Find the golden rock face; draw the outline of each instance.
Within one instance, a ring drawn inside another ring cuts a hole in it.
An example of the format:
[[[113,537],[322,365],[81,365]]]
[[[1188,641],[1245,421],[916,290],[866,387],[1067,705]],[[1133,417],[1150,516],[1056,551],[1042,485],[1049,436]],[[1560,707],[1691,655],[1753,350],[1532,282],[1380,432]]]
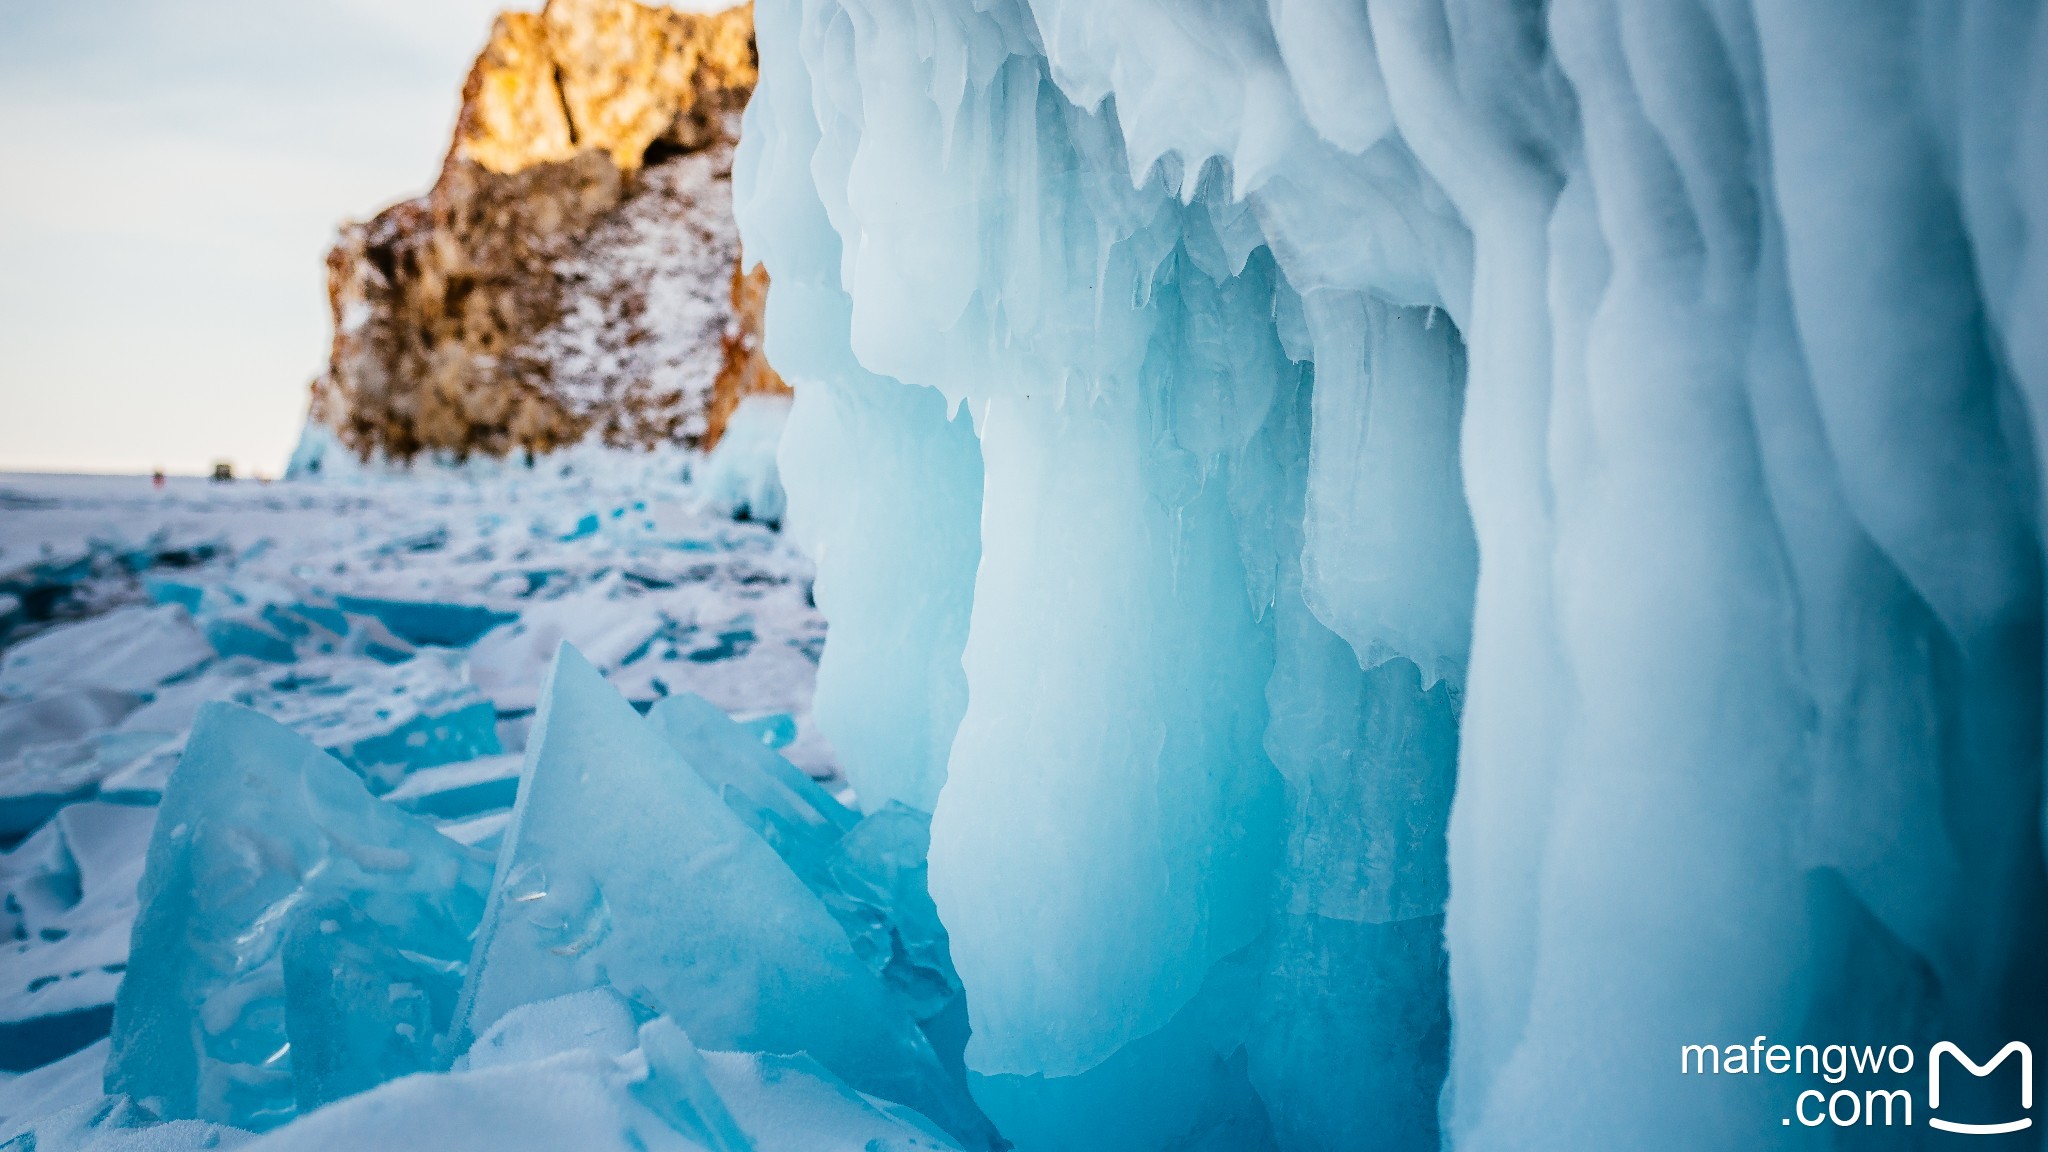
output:
[[[575,153],[574,135],[556,81],[555,65],[545,23],[536,14],[506,13],[498,17],[490,40],[474,66],[465,87],[453,155],[473,161],[493,173],[512,173],[536,163],[564,161]]]
[[[694,151],[716,141],[722,117],[741,108],[757,80],[749,5],[714,14],[681,13],[622,0],[552,0],[540,14],[508,13],[499,17],[490,42],[469,76],[452,157],[471,160],[493,173],[510,174],[539,163],[560,161],[588,147],[606,150],[621,171],[634,172],[657,142],[675,151]]]
[[[745,391],[787,391],[759,354],[765,277],[742,275],[730,204],[730,166],[738,116],[757,78],[749,5],[703,16],[616,0],[551,0],[540,13],[503,13],[467,79],[453,143],[432,192],[345,227],[328,260],[335,338],[328,373],[314,385],[314,415],[360,453],[407,459],[424,450],[466,455],[549,450],[593,434],[620,446],[675,441],[709,446]]]

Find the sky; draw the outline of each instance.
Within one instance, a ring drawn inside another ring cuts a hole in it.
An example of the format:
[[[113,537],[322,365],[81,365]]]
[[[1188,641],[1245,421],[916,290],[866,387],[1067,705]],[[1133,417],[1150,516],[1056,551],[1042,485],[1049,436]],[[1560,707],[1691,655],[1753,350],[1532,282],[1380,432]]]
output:
[[[338,224],[426,190],[448,145],[463,79],[504,0],[0,0],[0,358],[0,471],[202,472],[224,459],[241,475],[278,475],[303,423],[309,382],[324,367],[329,337],[324,258]]]

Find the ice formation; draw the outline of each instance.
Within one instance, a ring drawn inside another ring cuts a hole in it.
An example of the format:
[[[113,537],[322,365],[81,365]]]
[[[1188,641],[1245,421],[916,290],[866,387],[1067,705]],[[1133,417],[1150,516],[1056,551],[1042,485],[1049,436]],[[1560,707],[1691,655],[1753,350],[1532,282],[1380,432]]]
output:
[[[488,860],[439,834],[432,826],[377,800],[345,766],[287,727],[235,705],[207,704],[165,791],[139,899],[131,950],[146,959],[121,983],[107,1077],[108,1091],[142,1101],[164,1118],[196,1118],[258,1131],[398,1075],[444,1065],[455,1003],[491,876]]]
[[[550,673],[512,820],[507,829],[456,1026],[459,1038],[478,1037],[519,1006],[607,983],[652,1012],[672,1014],[696,1042],[714,1049],[808,1054],[855,1088],[916,1108],[971,1148],[993,1148],[995,1135],[968,1098],[965,1079],[947,1071],[912,1013],[859,957],[837,921],[768,843],[749,829],[670,742],[680,735],[708,766],[720,751],[678,724],[661,731],[643,721],[575,650],[565,645]]]
[[[977,1098],[1024,1150],[1101,1147],[1086,1125],[1114,1118],[1117,1148],[1758,1148],[1801,1138],[1769,1078],[1680,1080],[1669,1067],[1681,1044],[1764,1034],[2048,1041],[2048,891],[2042,856],[2043,639],[2038,424],[2048,413],[2048,16],[2036,6],[1279,0],[759,0],[760,74],[735,169],[745,251],[769,270],[768,351],[797,394],[780,454],[793,531],[820,558],[816,599],[833,623],[815,708],[865,806],[896,800],[932,813],[930,880],[971,1005]]]
[[[698,486],[704,491],[707,508],[727,516],[778,525],[784,516],[785,500],[774,458],[788,414],[789,402],[782,396],[755,395],[742,398],[730,417],[723,436],[707,458]]]
[[[748,526],[677,526],[632,493],[519,472],[466,507],[264,564],[257,541],[228,541],[247,578],[170,581],[108,616],[89,588],[170,563],[156,547],[51,557],[0,578],[8,840],[0,871],[12,941],[0,1025],[23,1066],[85,1046],[0,1087],[0,1125],[39,1148],[257,1146],[1059,1150],[1742,1149],[1810,1144],[1772,1077],[1677,1075],[1681,1045],[1771,1039],[2048,1044],[2039,420],[2048,415],[2048,19],[2037,6],[1324,0],[761,0],[760,75],[734,173],[746,249],[772,272],[768,352],[797,389],[778,449],[791,529],[819,561],[815,601],[834,621],[812,711],[780,665],[817,654],[800,573]],[[849,809],[789,761],[825,728],[860,806]],[[492,745],[464,713],[489,699]]]
[[[400,477],[378,470],[277,490],[127,479],[11,478],[1,492],[0,551],[41,557],[9,570],[0,749],[0,1146],[50,1151],[237,1147],[263,1129],[272,1148],[357,1148],[428,1139],[437,1147],[954,1149],[921,1113],[860,1092],[810,1057],[698,1051],[696,1038],[600,979],[568,999],[610,1001],[612,1026],[594,1027],[583,1008],[514,1007],[472,1047],[454,1027],[482,913],[519,791],[530,730],[577,728],[538,720],[536,687],[564,638],[592,645],[611,684],[597,693],[675,776],[719,781],[689,792],[700,811],[753,813],[751,793],[817,833],[768,842],[769,826],[732,815],[710,821],[709,856],[735,851],[813,933],[837,935],[836,972],[866,993],[807,1000],[818,1036],[895,1036],[911,1075],[891,1088],[977,1138],[988,1135],[965,1090],[961,999],[923,883],[920,815],[852,813],[776,748],[830,777],[830,751],[816,737],[806,703],[822,627],[806,596],[809,565],[767,529],[707,516],[678,456],[576,452],[534,469],[486,465]],[[773,901],[754,902],[769,945],[801,947],[791,962],[767,949],[724,956],[738,971],[811,970],[830,949],[777,925]],[[628,939],[661,937],[673,873],[641,886]],[[862,1084],[888,1067],[829,1051]],[[509,852],[530,852],[546,821],[532,820]],[[577,791],[554,770],[542,790],[558,800]],[[655,721],[643,721],[619,694],[646,708],[673,694]],[[644,781],[646,762],[613,769]],[[666,844],[639,853],[659,865]]]

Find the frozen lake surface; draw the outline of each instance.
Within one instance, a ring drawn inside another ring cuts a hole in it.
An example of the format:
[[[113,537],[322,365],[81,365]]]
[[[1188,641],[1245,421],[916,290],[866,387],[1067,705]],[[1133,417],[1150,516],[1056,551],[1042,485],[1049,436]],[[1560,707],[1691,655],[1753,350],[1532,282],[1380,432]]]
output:
[[[527,1124],[570,1123],[596,1147],[679,1131],[707,1144],[792,1123],[792,1139],[934,1147],[943,1139],[922,1116],[858,1093],[810,1058],[704,1054],[658,1010],[675,998],[693,1034],[727,1026],[718,986],[747,987],[713,965],[708,989],[646,992],[674,973],[675,917],[694,917],[684,940],[729,940],[727,962],[815,972],[818,1003],[789,1044],[733,1024],[717,1048],[832,1051],[829,1017],[846,1012],[847,1069],[902,1067],[889,1087],[938,1115],[962,1101],[919,1031],[958,1030],[958,990],[922,886],[923,816],[892,807],[862,819],[808,709],[826,628],[811,599],[811,565],[771,526],[725,518],[687,482],[688,457],[572,452],[529,468],[509,466],[265,483],[134,477],[0,475],[0,1141],[31,1130],[45,1147],[224,1146],[271,1127],[284,1147],[362,1146],[394,1121],[423,1136],[479,1095],[568,1093],[611,1118],[509,1113],[502,1131],[471,1116],[449,1139],[502,1141]],[[602,912],[597,929],[551,949],[524,949],[529,923],[476,922],[485,897],[549,908],[583,890]],[[449,1015],[472,945],[491,958],[496,1002]],[[433,1071],[308,1123],[295,1114],[413,1071]],[[577,967],[534,994],[534,970],[589,949],[602,960],[594,978]],[[139,1024],[185,1011],[205,1038],[186,1074],[181,1028]],[[521,788],[540,788],[546,818],[514,814]],[[323,977],[317,1011],[294,988],[309,965]],[[653,866],[657,878],[603,890],[620,870]],[[571,671],[549,675],[564,642],[582,654]],[[131,937],[149,984],[128,990]],[[474,1066],[454,1038],[493,1052]],[[179,1077],[202,1084],[190,1101],[177,1098]],[[158,808],[182,814],[158,836]]]

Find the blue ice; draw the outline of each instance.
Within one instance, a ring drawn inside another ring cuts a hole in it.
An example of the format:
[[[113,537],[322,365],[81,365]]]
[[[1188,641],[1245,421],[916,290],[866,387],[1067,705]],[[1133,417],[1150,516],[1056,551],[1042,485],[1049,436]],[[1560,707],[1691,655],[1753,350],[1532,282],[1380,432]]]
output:
[[[428,601],[413,601],[342,595],[335,598],[340,611],[369,616],[381,622],[400,638],[412,644],[465,648],[491,629],[517,618],[517,614],[498,611],[484,606]]]
[[[370,794],[356,775],[305,738],[244,707],[215,703],[202,708],[182,759],[169,779],[150,846],[133,936],[133,954],[150,959],[129,971],[116,1001],[107,1090],[142,1101],[167,1118],[198,1118],[260,1131],[367,1084],[445,1063],[447,1033],[491,874],[488,861]]]
[[[973,1148],[992,1148],[997,1137],[902,1004],[854,951],[839,923],[782,859],[720,799],[720,794],[572,648],[563,645],[545,684],[517,804],[500,849],[498,870],[466,983],[458,1025],[463,1036],[476,1036],[520,1005],[608,983],[652,1012],[668,1015],[706,1048],[806,1053],[856,1088],[915,1109]],[[801,819],[800,785],[766,803]],[[774,755],[726,719],[731,747]]]

